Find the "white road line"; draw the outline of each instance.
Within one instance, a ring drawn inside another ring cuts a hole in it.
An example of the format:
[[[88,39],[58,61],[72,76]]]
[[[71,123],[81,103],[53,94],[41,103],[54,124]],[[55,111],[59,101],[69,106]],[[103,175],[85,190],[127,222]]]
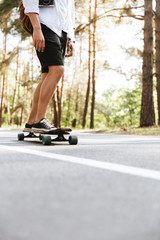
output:
[[[107,162],[100,161],[88,159],[86,158],[82,158],[71,156],[58,154],[41,151],[32,150],[32,149],[21,148],[13,146],[0,145],[0,149],[6,149],[4,150],[14,151],[22,153],[34,155],[42,157],[54,159],[67,162],[93,167],[107,170],[117,172],[140,177],[152,179],[160,181],[160,171],[153,170],[141,168],[130,166],[119,164]]]

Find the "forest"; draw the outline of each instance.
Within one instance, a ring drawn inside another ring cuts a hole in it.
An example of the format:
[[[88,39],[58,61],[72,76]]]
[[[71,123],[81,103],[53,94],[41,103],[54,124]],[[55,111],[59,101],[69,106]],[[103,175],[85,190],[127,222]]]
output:
[[[64,126],[79,129],[100,129],[120,127],[141,127],[156,126],[160,125],[160,0],[87,0],[81,1],[75,0],[76,13],[75,46],[75,55],[71,58],[65,59],[65,72],[54,94],[47,113],[48,119],[57,127]],[[31,36],[23,30],[19,18],[19,1],[15,0],[0,0],[0,127],[6,127],[10,126],[19,127],[23,127],[27,120],[31,109],[33,93],[41,76],[40,66],[36,55]]]

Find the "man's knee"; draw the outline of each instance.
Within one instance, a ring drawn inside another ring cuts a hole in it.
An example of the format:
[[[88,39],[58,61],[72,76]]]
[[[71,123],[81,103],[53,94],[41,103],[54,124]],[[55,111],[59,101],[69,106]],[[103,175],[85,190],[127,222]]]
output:
[[[63,65],[60,65],[56,66],[49,66],[49,73],[51,74],[55,74],[59,76],[60,78],[64,73],[64,66]]]

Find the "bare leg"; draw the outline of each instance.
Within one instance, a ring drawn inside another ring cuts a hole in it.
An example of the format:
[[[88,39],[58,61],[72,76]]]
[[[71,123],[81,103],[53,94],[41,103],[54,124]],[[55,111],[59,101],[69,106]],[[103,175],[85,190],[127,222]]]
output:
[[[62,76],[64,72],[64,67],[60,65],[58,66],[49,66],[49,71],[46,77],[42,83],[40,90],[40,93],[38,102],[37,115],[36,114],[35,122],[39,122],[41,119],[46,117],[46,114],[47,108],[55,90],[58,83]]]
[[[40,92],[40,91],[42,84],[48,73],[42,73],[41,81],[39,83],[34,93],[33,99],[32,108],[28,121],[28,124],[33,124],[35,121],[36,115],[37,113],[38,103]]]

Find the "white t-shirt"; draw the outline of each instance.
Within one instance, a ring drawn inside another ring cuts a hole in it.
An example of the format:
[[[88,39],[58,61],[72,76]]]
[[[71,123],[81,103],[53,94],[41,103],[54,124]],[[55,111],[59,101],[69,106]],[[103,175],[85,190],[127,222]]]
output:
[[[39,16],[40,22],[44,24],[53,31],[59,36],[61,36],[62,30],[66,32],[67,32],[67,37],[71,39],[73,42],[75,39],[74,35],[75,21],[75,11],[74,0],[55,0],[55,5],[52,7],[39,7],[39,0],[23,0],[23,4],[25,9],[25,14],[32,12],[39,14]]]

